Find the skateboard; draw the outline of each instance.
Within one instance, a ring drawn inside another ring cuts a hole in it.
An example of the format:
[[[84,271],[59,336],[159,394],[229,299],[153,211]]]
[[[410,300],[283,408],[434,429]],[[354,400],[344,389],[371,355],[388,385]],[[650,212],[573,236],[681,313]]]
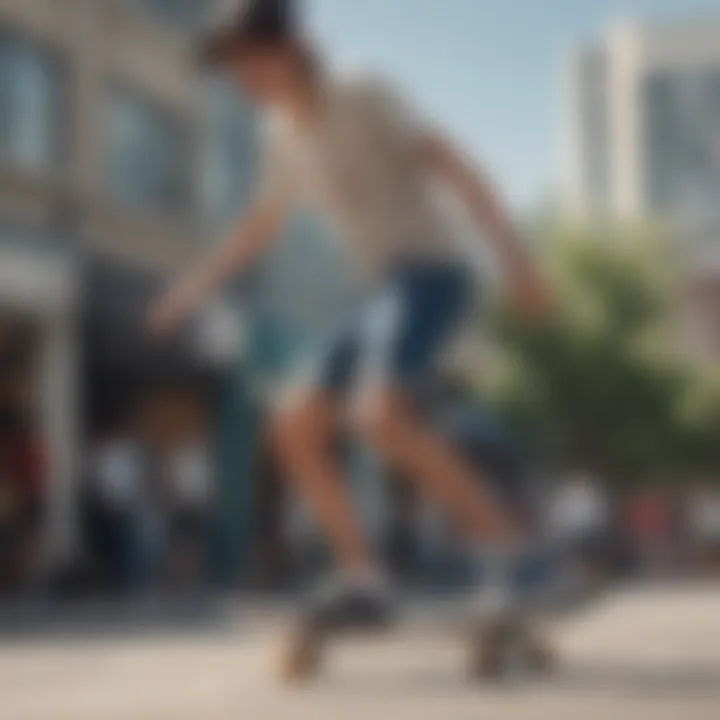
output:
[[[459,630],[463,642],[467,644],[467,677],[474,681],[489,681],[502,679],[514,672],[549,674],[553,672],[558,662],[557,652],[542,631],[540,620],[526,617],[521,620],[494,618],[464,620]],[[357,633],[325,631],[312,624],[301,620],[292,627],[280,659],[280,676],[282,681],[289,684],[296,684],[315,679],[321,672],[330,642],[340,637],[351,637]],[[434,616],[420,615],[410,619],[406,618],[390,628],[384,628],[373,633],[386,635],[427,634],[445,633],[452,630],[446,621],[440,621]]]

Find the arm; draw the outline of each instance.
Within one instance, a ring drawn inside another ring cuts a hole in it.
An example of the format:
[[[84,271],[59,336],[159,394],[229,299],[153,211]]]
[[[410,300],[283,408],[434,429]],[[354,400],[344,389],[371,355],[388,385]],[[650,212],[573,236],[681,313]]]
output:
[[[510,281],[513,296],[523,309],[534,314],[543,312],[547,307],[549,298],[544,284],[524,248],[519,236],[504,210],[492,185],[473,164],[446,141],[434,134],[422,138],[419,149],[431,173],[442,178],[459,197],[479,226],[485,230],[494,251],[499,258]]]
[[[150,310],[148,321],[151,330],[158,333],[171,331],[201,307],[204,301],[216,291],[224,281],[245,269],[255,258],[262,254],[276,237],[285,213],[276,205],[266,200],[256,200],[240,223],[230,240],[219,247],[206,258],[195,271],[183,278],[155,303]]]

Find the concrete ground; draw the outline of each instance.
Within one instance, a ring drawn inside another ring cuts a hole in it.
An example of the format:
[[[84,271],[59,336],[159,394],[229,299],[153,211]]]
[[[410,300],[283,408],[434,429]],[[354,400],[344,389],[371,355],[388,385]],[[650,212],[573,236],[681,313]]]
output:
[[[334,649],[323,677],[305,688],[281,687],[273,673],[283,637],[276,619],[241,614],[225,628],[188,634],[107,636],[84,639],[16,641],[0,646],[0,719],[5,720],[239,720],[395,718],[419,720],[507,719],[640,720],[713,720],[720,716],[720,587],[679,588],[621,592],[584,616],[568,620],[556,629],[563,660],[557,676],[547,679],[516,679],[499,686],[472,685],[463,678],[463,649],[455,638],[409,633],[372,642],[344,642]]]

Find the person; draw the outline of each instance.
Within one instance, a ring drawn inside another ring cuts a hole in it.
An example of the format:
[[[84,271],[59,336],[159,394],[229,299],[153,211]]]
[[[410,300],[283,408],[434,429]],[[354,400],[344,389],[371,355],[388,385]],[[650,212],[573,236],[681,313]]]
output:
[[[703,483],[694,489],[688,500],[688,507],[687,507],[689,526],[693,546],[702,569],[717,574],[720,563],[720,491],[713,483]]]
[[[633,535],[634,548],[638,569],[641,574],[653,577],[663,574],[667,569],[672,529],[672,510],[666,490],[658,484],[639,491],[630,501],[629,510],[629,518]]]
[[[168,574],[171,585],[178,589],[196,589],[201,577],[204,544],[206,539],[206,530],[213,494],[212,465],[209,450],[202,439],[192,439],[171,450],[167,459],[167,475],[170,517],[170,550]]]
[[[574,570],[583,575],[594,575],[600,571],[605,559],[606,544],[609,530],[609,504],[603,486],[587,472],[577,472],[572,474],[559,484],[550,497],[548,511],[548,530],[555,541],[566,550],[573,562]]]
[[[19,582],[19,571],[21,511],[21,505],[18,493],[18,484],[13,472],[10,443],[4,428],[0,428],[0,596],[17,590]]]
[[[21,412],[16,419],[12,433],[10,459],[13,472],[18,484],[18,496],[21,512],[21,520],[19,529],[21,561],[22,585],[29,591],[38,590],[42,576],[42,558],[43,530],[45,510],[45,481],[46,469],[41,444],[33,431],[29,420]]]
[[[319,349],[316,362],[282,398],[268,431],[290,480],[310,507],[332,546],[340,571],[314,610],[340,624],[388,619],[392,606],[389,583],[364,537],[329,448],[337,429],[349,427],[399,472],[419,483],[449,514],[473,554],[483,563],[492,555],[493,592],[481,604],[508,606],[515,563],[527,553],[522,535],[491,491],[448,445],[417,418],[411,407],[411,390],[432,371],[469,312],[472,295],[472,263],[464,253],[465,241],[433,190],[442,184],[465,205],[504,265],[514,302],[530,317],[541,318],[551,305],[550,293],[526,255],[514,226],[506,216],[491,184],[451,142],[416,115],[390,86],[375,79],[334,76],[298,27],[296,9],[286,0],[255,0],[218,22],[206,35],[201,54],[206,62],[229,73],[262,111],[264,160],[258,190],[232,238],[154,303],[148,323],[157,334],[177,328],[225,280],[243,270],[268,250],[289,212],[299,205],[314,209],[344,244],[365,290],[355,312]]]
[[[133,436],[121,424],[119,427],[99,436],[91,450],[87,473],[91,486],[90,490],[97,512],[95,527],[99,532],[96,537],[104,582],[112,591],[129,591],[135,588],[141,574],[140,547],[138,532],[138,516],[143,500],[143,463],[141,450]]]

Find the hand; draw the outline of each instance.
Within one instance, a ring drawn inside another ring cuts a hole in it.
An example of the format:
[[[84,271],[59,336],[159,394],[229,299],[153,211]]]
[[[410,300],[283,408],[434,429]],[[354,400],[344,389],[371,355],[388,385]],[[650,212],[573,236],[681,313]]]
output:
[[[168,334],[174,331],[187,319],[194,309],[194,303],[192,294],[186,287],[180,286],[159,297],[152,303],[148,311],[146,320],[149,331],[154,334],[160,336]]]

